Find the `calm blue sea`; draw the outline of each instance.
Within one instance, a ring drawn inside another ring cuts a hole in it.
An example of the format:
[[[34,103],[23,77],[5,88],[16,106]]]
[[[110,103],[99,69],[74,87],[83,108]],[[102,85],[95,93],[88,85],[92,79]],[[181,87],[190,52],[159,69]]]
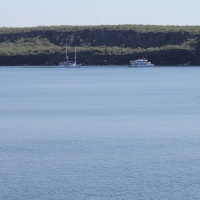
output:
[[[154,200],[169,199],[192,200],[200,198],[200,67],[165,67],[143,68],[113,67],[91,67],[75,69],[57,68],[12,68],[0,67],[0,200],[24,200],[28,199],[47,200],[108,200],[112,199],[117,200]]]

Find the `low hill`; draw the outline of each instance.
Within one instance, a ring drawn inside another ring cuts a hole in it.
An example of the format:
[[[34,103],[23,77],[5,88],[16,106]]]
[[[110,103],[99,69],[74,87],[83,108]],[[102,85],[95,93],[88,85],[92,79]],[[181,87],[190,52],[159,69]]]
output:
[[[74,59],[74,46],[77,46],[77,63],[81,63],[85,65],[128,65],[130,60],[137,59],[144,57],[157,65],[200,65],[200,26],[164,26],[142,25],[103,25],[101,26],[58,26],[23,28],[0,28],[0,65],[10,66],[21,65],[58,65],[59,61],[65,60],[65,45],[68,44],[68,51],[70,59]]]

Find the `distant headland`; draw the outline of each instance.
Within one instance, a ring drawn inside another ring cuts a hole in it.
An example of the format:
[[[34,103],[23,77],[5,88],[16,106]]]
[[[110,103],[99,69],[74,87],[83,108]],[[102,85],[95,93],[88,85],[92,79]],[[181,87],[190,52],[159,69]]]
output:
[[[200,26],[168,26],[146,25],[102,25],[100,26],[44,26],[25,28],[8,28],[4,27],[0,28],[0,66],[23,66],[27,65],[42,66],[53,66],[58,65],[59,62],[65,60],[65,45],[68,44],[68,57],[74,59],[74,46],[77,46],[77,62],[83,65],[128,65],[130,60],[138,59],[144,57],[146,58],[156,65],[200,65]]]

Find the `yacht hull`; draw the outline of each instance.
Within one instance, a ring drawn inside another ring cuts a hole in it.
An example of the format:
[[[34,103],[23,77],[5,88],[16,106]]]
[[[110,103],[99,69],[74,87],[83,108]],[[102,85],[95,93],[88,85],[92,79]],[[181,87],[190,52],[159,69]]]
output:
[[[139,68],[144,67],[153,67],[154,65],[155,64],[152,64],[148,65],[129,65],[129,67]]]

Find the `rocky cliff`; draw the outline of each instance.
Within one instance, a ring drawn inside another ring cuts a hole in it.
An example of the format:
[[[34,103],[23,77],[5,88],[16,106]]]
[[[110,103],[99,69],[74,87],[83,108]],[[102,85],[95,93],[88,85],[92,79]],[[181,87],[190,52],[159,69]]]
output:
[[[58,65],[59,61],[65,60],[65,44],[67,43],[69,47],[68,51],[70,59],[74,59],[74,46],[77,46],[77,62],[86,65],[128,65],[130,60],[146,57],[153,63],[157,65],[200,65],[200,27],[190,26],[168,26],[120,25],[116,26],[57,26],[45,27],[23,28],[0,28],[0,65]]]

